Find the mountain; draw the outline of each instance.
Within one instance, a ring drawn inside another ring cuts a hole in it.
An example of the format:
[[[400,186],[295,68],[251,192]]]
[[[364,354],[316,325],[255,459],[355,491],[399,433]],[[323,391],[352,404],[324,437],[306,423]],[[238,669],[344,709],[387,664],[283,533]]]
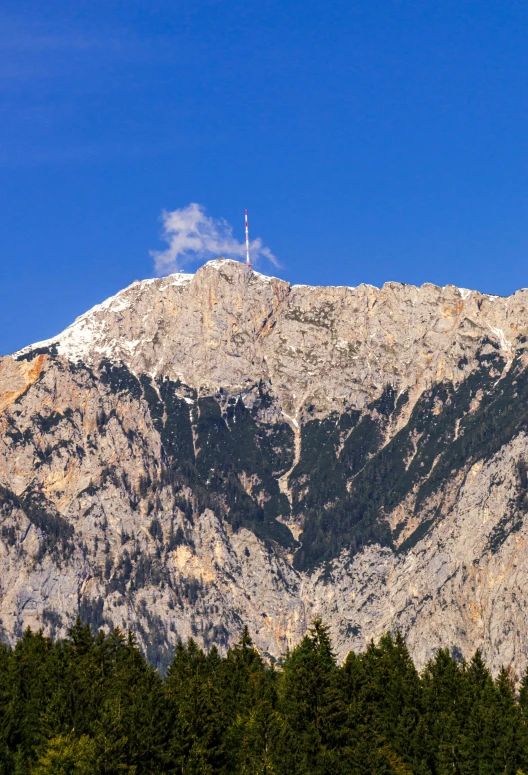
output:
[[[29,625],[62,636],[77,614],[94,626],[133,628],[151,661],[163,668],[178,637],[225,649],[247,624],[260,651],[274,659],[299,640],[316,614],[329,624],[340,656],[391,630],[401,629],[419,666],[443,645],[458,655],[469,656],[478,646],[495,671],[502,662],[523,670],[527,653],[528,512],[528,290],[501,298],[450,286],[317,287],[299,286],[259,274],[234,261],[219,258],[196,272],[137,282],[80,317],[60,335],[0,360],[0,635],[11,642]]]

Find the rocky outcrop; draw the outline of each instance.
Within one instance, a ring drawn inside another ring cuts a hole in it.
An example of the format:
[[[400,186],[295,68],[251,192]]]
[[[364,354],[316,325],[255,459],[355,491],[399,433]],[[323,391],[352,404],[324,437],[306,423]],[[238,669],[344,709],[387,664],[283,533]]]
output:
[[[136,283],[79,318],[59,336],[0,360],[0,618],[3,637],[12,641],[28,624],[61,635],[78,613],[94,626],[133,628],[153,662],[163,667],[178,636],[227,648],[247,622],[260,650],[274,659],[301,637],[310,619],[319,614],[330,624],[340,656],[392,628],[402,630],[419,665],[444,644],[465,657],[479,646],[494,669],[504,662],[524,669],[528,644],[526,618],[528,474],[528,373],[527,368],[528,290],[504,299],[448,286],[387,284],[381,288],[312,288],[263,276],[236,262],[218,259],[195,273]]]

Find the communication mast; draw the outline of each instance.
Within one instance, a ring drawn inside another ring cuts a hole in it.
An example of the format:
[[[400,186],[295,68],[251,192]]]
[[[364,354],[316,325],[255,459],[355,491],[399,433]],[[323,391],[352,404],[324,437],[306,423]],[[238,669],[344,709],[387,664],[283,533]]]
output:
[[[248,219],[248,211],[246,208],[245,213],[245,230],[246,252],[246,266],[250,268],[252,266],[250,261],[249,250],[249,242]]]

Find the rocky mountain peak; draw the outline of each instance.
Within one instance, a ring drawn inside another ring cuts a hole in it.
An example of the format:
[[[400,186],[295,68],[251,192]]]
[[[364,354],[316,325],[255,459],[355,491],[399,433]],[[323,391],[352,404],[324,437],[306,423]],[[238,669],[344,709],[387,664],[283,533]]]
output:
[[[527,648],[524,603],[527,579],[528,447],[527,290],[502,298],[450,286],[386,284],[381,288],[298,286],[254,272],[238,262],[218,258],[196,272],[137,282],[86,313],[59,335],[0,360],[0,635],[11,640],[28,624],[62,634],[78,613],[95,627],[132,627],[153,662],[163,667],[177,638],[192,635],[205,645],[226,649],[247,622],[261,652],[276,657],[300,638],[314,614],[329,621],[340,655],[393,628],[403,630],[419,665],[444,644],[468,655],[479,645],[492,666],[508,661],[521,669]]]
[[[318,287],[295,285],[247,269],[241,262],[219,258],[202,266],[195,274],[179,274],[135,283],[87,312],[57,337],[30,347],[16,355],[50,345],[69,360],[95,364],[104,359],[125,363],[133,372],[178,379],[195,388],[213,391],[221,387],[243,387],[263,379],[270,380],[288,411],[299,413],[307,402],[324,412],[346,406],[362,407],[390,385],[400,392],[409,388],[414,396],[443,377],[458,383],[475,365],[475,355],[485,338],[510,360],[517,341],[526,334],[526,290],[507,298],[487,295],[449,285],[443,288],[427,283],[419,288],[389,281],[380,289],[365,284],[357,287]]]

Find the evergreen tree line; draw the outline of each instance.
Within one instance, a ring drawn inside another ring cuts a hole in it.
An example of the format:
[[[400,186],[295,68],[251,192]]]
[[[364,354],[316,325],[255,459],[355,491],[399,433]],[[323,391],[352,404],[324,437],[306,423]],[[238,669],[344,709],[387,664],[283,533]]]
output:
[[[350,653],[342,665],[337,664],[327,628],[317,619],[302,641],[278,667],[265,663],[254,647],[246,628],[238,644],[222,658],[214,647],[206,654],[193,642],[179,643],[165,679],[148,663],[132,637],[117,630],[96,635],[78,620],[65,640],[56,641],[28,629],[14,648],[0,647],[0,775],[94,773],[99,775],[177,773],[184,775],[398,775],[498,775],[528,771],[528,671],[517,690],[511,671],[503,668],[494,681],[478,650],[470,662],[458,662],[443,648],[419,674],[400,635],[386,635],[361,654]]]

